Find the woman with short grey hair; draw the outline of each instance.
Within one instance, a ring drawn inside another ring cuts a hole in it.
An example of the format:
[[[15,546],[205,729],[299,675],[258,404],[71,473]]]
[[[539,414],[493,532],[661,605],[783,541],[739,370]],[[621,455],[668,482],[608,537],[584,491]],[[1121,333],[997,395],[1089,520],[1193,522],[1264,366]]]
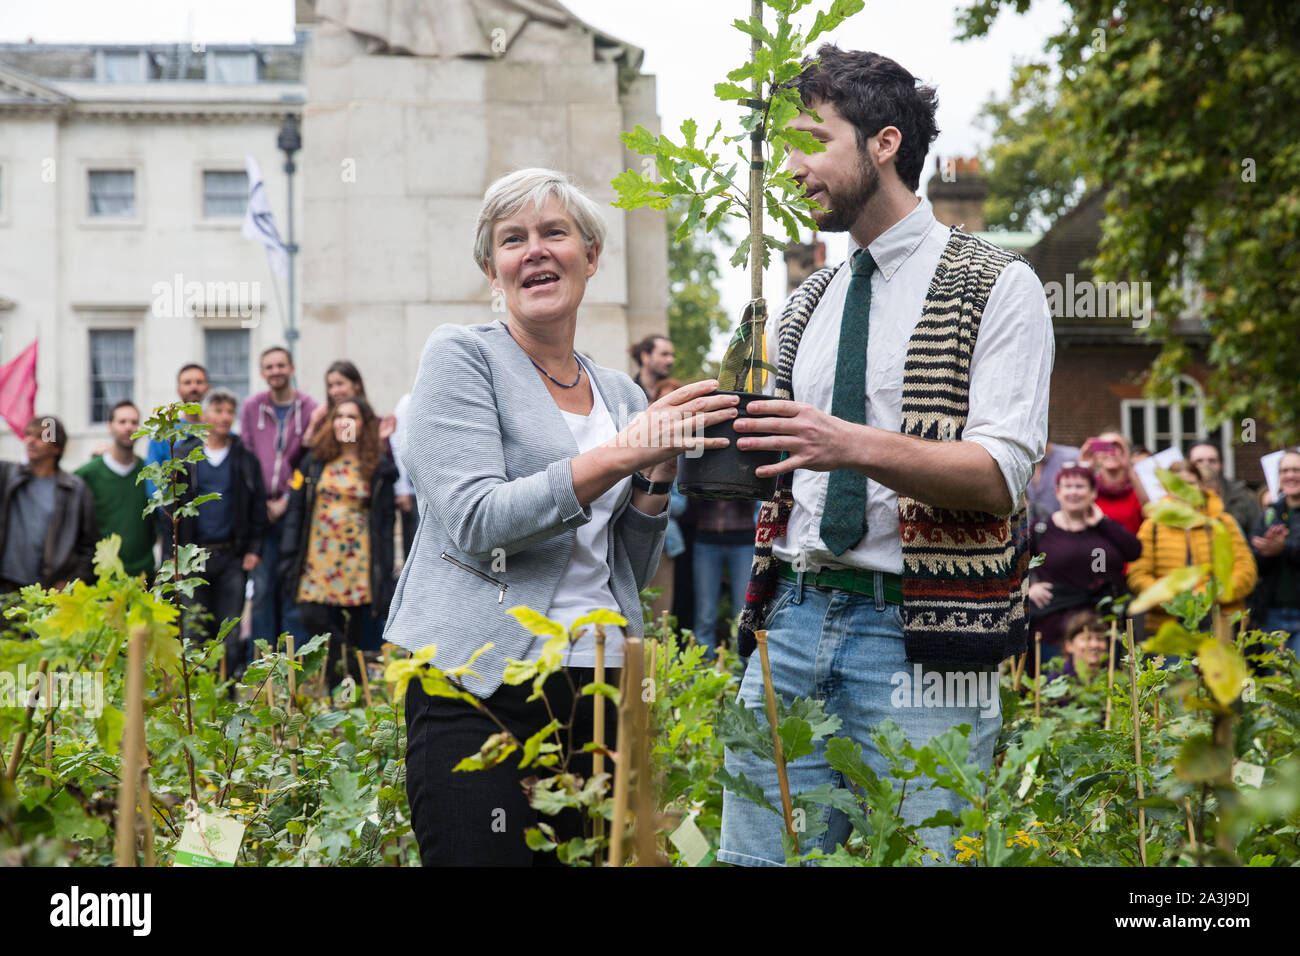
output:
[[[524,605],[566,625],[597,608],[615,609],[627,619],[626,636],[643,634],[639,593],[655,572],[668,520],[667,503],[679,453],[687,449],[724,447],[727,439],[703,439],[704,427],[736,416],[736,396],[713,396],[714,380],[684,386],[646,407],[643,393],[625,373],[598,366],[574,350],[580,304],[603,249],[605,229],[598,207],[560,172],[528,168],[503,177],[488,187],[476,231],[473,255],[507,317],[484,325],[441,325],[426,342],[411,397],[404,461],[416,490],[421,520],[392,604],[384,639],[413,651],[436,643],[435,665],[446,670],[463,664],[483,645],[492,644],[463,683],[521,743],[551,719],[543,701],[528,702],[532,685],[510,686],[501,681],[507,658],[536,660],[543,644],[505,611]],[[430,696],[413,680],[406,693],[407,779],[413,826],[424,865],[527,865],[535,861],[522,832],[539,821],[519,783],[535,770],[518,770],[513,759],[490,770],[455,774],[451,768],[501,729],[480,710],[461,700]],[[593,629],[585,627],[565,653],[572,683],[557,676],[546,684],[552,712],[566,720],[574,704],[569,688],[592,682],[595,653]],[[624,629],[606,628],[607,680],[616,684],[623,657]],[[569,735],[577,747],[591,738],[591,697],[583,697]],[[551,820],[561,841],[582,835],[583,820],[575,813]],[[579,755],[576,772],[590,773],[590,755]]]

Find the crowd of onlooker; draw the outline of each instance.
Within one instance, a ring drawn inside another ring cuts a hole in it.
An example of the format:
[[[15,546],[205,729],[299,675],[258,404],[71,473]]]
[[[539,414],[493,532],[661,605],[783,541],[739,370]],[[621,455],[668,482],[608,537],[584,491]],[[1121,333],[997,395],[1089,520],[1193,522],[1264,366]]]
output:
[[[293,386],[293,359],[286,349],[272,346],[260,355],[260,372],[268,388],[242,401],[230,390],[210,387],[206,369],[195,363],[184,365],[177,377],[178,399],[201,407],[200,414],[183,418],[207,426],[175,446],[153,439],[141,457],[131,436],[140,428],[141,412],[129,399],[115,403],[108,418],[109,441],[72,475],[60,468],[68,436],[56,417],[36,414],[24,429],[25,463],[0,462],[0,595],[36,582],[49,588],[92,576],[96,542],[116,533],[120,539],[119,555],[128,574],[154,576],[161,561],[170,561],[183,545],[200,545],[209,555],[195,575],[204,582],[186,599],[186,626],[213,639],[226,619],[237,622],[225,635],[225,663],[231,676],[239,676],[252,658],[257,637],[271,641],[287,631],[301,647],[309,635],[329,633],[327,679],[332,688],[346,672],[361,677],[357,651],[377,653],[396,577],[395,525],[400,517],[407,548],[416,516],[414,494],[400,461],[400,403],[395,413],[381,419],[368,402],[361,375],[350,361],[333,362],[325,374],[326,401],[320,404]],[[146,465],[171,458],[186,461],[175,481],[184,486],[176,503],[144,516],[154,484],[138,479]],[[181,505],[208,495],[192,513],[171,519]],[[198,446],[204,453],[188,461]]]
[[[1031,553],[1044,555],[1043,563],[1031,571],[1028,608],[1032,630],[1042,641],[1042,660],[1063,656],[1072,670],[1079,655],[1094,653],[1093,634],[1111,602],[1140,592],[1181,567],[1212,563],[1213,531],[1209,520],[1185,529],[1161,525],[1143,512],[1149,496],[1133,465],[1149,454],[1130,447],[1118,431],[1106,431],[1075,448],[1050,444],[1029,485]],[[1231,600],[1219,602],[1223,612],[1250,611],[1250,626],[1289,633],[1288,647],[1300,645],[1300,451],[1286,451],[1279,464],[1280,494],[1275,497],[1224,476],[1219,449],[1212,443],[1193,444],[1186,460],[1171,462],[1170,469],[1203,494],[1204,502],[1199,509],[1205,519],[1218,518],[1231,536],[1232,548]],[[1158,607],[1137,618],[1137,636],[1154,636],[1170,616]]]
[[[241,622],[225,635],[227,669],[236,677],[251,660],[255,640],[290,633],[300,645],[311,634],[330,633],[329,685],[361,670],[356,651],[377,652],[396,579],[395,526],[400,523],[403,550],[409,550],[418,519],[417,503],[402,462],[403,418],[409,395],[382,419],[370,406],[359,370],[349,361],[334,362],[326,372],[322,404],[293,387],[293,359],[285,348],[271,347],[259,357],[266,389],[242,401],[227,389],[211,388],[204,367],[187,363],[177,375],[178,399],[200,405],[204,433],[172,448],[152,440],[143,458],[134,451],[142,414],[129,399],[111,409],[108,442],[71,475],[60,466],[67,435],[57,417],[36,415],[24,430],[25,463],[0,462],[0,595],[34,583],[49,587],[91,576],[96,541],[117,533],[125,571],[152,576],[177,545],[201,545],[209,554],[200,587],[186,601],[189,625],[214,638],[224,619]],[[1046,557],[1030,574],[1028,611],[1045,660],[1065,658],[1067,671],[1086,670],[1107,652],[1103,615],[1109,602],[1140,591],[1180,567],[1211,562],[1212,535],[1208,524],[1182,530],[1159,525],[1143,513],[1149,497],[1133,466],[1148,453],[1109,430],[1074,448],[1050,443],[1027,488],[1033,553]],[[1300,450],[1282,455],[1277,497],[1224,476],[1218,447],[1200,442],[1173,469],[1204,494],[1203,515],[1222,519],[1233,541],[1232,599],[1224,611],[1249,610],[1251,626],[1288,632],[1292,650],[1300,640]],[[660,590],[654,612],[669,612],[710,651],[729,638],[747,586],[755,531],[755,503],[688,499],[673,491],[667,540],[652,587]],[[201,445],[204,454],[184,467],[182,502],[216,493],[175,526],[163,509],[143,517],[153,485],[136,479],[147,463],[188,456]],[[630,348],[648,402],[681,386],[672,376],[673,344],[664,336],[651,336]],[[1169,615],[1156,608],[1137,621],[1139,635],[1153,636]],[[244,614],[251,580],[251,614]]]

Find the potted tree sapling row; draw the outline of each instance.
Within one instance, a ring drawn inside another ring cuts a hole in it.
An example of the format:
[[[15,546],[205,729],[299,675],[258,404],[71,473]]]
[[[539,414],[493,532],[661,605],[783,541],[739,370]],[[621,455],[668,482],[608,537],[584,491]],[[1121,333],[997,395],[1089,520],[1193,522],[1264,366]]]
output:
[[[723,129],[720,121],[703,143],[697,143],[698,125],[692,118],[682,122],[680,144],[663,135],[655,136],[640,125],[621,137],[628,148],[646,157],[639,172],[627,169],[611,182],[618,194],[615,207],[666,209],[678,195],[689,201],[688,212],[673,237],[681,243],[702,220],[711,233],[725,216],[747,220],[747,234],[729,261],[738,268],[748,260],[752,295],[725,352],[718,378],[720,392],[740,395],[739,416],[745,416],[750,401],[762,399],[768,374],[777,372],[766,356],[767,303],[763,295],[763,273],[773,251],[799,240],[799,224],[816,229],[809,212],[820,209],[783,166],[788,148],[811,154],[826,148],[811,135],[788,125],[805,109],[797,91],[788,84],[801,73],[803,52],[819,37],[862,9],[864,0],[834,0],[828,10],[818,11],[806,35],[792,21],[813,0],[751,0],[750,18],[734,21],[734,27],[751,38],[750,60],[713,87],[716,98],[748,109],[739,122],[743,132],[723,137],[717,149],[734,142],[740,163],[710,151]],[[757,500],[773,496],[776,478],[758,478],[754,469],[780,460],[781,452],[738,450],[732,420],[706,428],[705,436],[729,438],[729,446],[681,456],[677,486],[686,495],[701,498]],[[784,240],[764,233],[765,214],[785,230]],[[762,20],[765,6],[775,14],[775,29],[767,30]]]

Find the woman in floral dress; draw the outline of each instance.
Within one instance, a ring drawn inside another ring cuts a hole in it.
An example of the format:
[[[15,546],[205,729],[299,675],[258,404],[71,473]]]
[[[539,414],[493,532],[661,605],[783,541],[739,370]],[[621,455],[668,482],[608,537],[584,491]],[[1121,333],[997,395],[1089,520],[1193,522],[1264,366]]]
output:
[[[378,419],[364,398],[356,397],[337,402],[316,434],[293,479],[293,491],[286,514],[280,563],[282,580],[298,605],[304,629],[310,634],[330,634],[327,668],[328,687],[333,688],[342,680],[344,669],[359,682],[360,672],[355,652],[360,646],[362,621],[369,610],[380,618],[386,616],[394,588],[394,487],[397,469],[382,452]]]

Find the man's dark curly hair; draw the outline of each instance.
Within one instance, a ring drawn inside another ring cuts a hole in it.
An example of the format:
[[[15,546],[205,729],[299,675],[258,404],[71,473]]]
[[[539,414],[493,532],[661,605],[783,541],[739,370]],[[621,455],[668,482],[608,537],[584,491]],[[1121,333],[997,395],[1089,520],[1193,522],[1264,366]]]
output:
[[[855,129],[859,150],[865,149],[867,140],[888,125],[898,128],[901,134],[901,143],[895,157],[895,168],[902,182],[914,192],[918,190],[920,175],[927,152],[938,132],[935,120],[937,94],[934,88],[920,84],[914,76],[892,59],[872,52],[843,50],[828,42],[819,48],[816,56],[804,59],[804,71],[793,82],[806,107],[820,101],[829,101]]]

